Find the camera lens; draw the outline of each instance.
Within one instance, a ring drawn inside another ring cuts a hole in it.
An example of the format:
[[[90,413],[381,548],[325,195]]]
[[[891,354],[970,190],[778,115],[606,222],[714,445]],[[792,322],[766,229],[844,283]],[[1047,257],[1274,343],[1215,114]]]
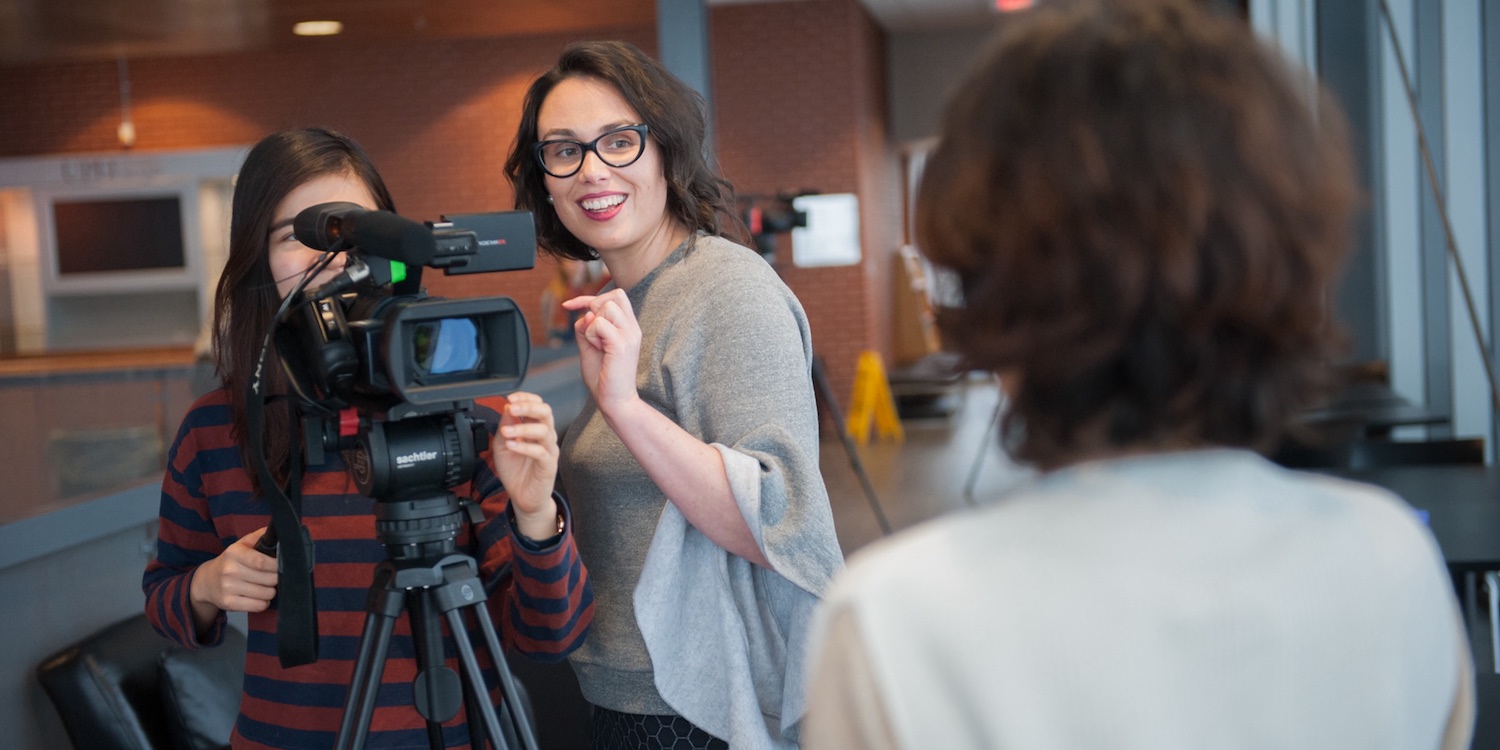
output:
[[[458,317],[423,321],[412,326],[411,348],[416,368],[422,375],[444,375],[475,371],[482,361],[483,355],[478,328],[474,320],[468,317]]]

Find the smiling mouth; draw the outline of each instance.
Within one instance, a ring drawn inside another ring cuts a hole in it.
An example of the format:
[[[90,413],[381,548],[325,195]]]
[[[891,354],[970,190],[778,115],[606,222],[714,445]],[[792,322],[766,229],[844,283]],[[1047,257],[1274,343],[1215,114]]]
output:
[[[599,212],[606,211],[619,205],[625,201],[625,195],[616,194],[602,197],[587,199],[580,201],[580,205],[584,210],[592,212]]]

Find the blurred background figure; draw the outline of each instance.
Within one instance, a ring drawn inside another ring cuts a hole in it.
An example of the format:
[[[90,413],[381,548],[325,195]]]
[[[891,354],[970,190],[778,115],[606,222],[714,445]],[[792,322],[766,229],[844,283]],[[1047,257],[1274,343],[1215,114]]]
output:
[[[944,339],[975,366],[997,374],[1010,404],[1000,428],[1006,450],[1039,473],[989,507],[942,519],[865,548],[834,584],[820,613],[805,746],[811,748],[1350,748],[1466,747],[1472,727],[1472,665],[1448,574],[1431,535],[1406,503],[1377,487],[1291,471],[1264,459],[1294,416],[1318,396],[1336,353],[1336,328],[1327,318],[1331,287],[1342,265],[1356,190],[1342,120],[1330,99],[1306,88],[1243,24],[1188,2],[1115,0],[1110,2],[1045,2],[1013,14],[957,91],[920,187],[916,233],[923,253],[959,277],[963,304],[939,314]]]

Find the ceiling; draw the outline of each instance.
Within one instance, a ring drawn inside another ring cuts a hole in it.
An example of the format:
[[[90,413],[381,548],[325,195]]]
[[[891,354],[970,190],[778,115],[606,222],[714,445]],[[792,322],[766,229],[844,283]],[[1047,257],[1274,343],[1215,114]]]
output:
[[[335,19],[343,22],[345,39],[364,41],[416,38],[495,37],[594,30],[654,23],[657,0],[0,0],[0,65],[195,54],[273,48],[299,42],[288,32],[296,21]],[[990,0],[860,0],[888,32],[958,26],[989,15]],[[710,5],[763,1],[794,2],[799,0],[708,0]]]

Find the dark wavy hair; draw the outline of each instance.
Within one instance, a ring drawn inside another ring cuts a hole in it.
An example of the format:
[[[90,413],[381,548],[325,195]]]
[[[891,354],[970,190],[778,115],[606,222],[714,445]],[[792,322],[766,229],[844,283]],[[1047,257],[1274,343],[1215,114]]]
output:
[[[216,290],[213,335],[216,371],[227,390],[232,406],[233,432],[247,469],[252,468],[245,411],[246,387],[281,300],[269,263],[269,247],[276,208],[289,193],[313,179],[329,175],[351,174],[366,184],[380,209],[394,211],[394,205],[385,183],[362,148],[346,135],[322,128],[296,128],[270,134],[250,149],[239,171],[233,195],[228,257]],[[286,479],[291,451],[298,448],[290,444],[290,413],[287,409],[267,408],[264,435],[265,454],[278,482]],[[286,392],[273,347],[267,356],[268,393]],[[251,470],[252,481],[259,487],[259,477]]]
[[[1331,287],[1341,267],[1357,193],[1343,119],[1327,94],[1293,72],[1238,19],[1219,16],[1183,1],[1046,3],[1008,18],[945,112],[939,146],[926,165],[917,207],[918,243],[935,265],[956,271],[964,302],[939,314],[946,340],[978,367],[1001,373],[1012,400],[1001,433],[1012,455],[1046,469],[1123,451],[1218,445],[1267,449],[1282,435],[1290,417],[1319,394],[1342,335],[1330,319]]]
[[[515,193],[515,208],[534,212],[539,247],[555,255],[581,260],[596,259],[596,253],[566,229],[547,199],[545,175],[533,154],[538,138],[538,115],[543,102],[557,84],[570,77],[590,77],[612,85],[648,126],[648,140],[660,149],[667,188],[666,211],[689,230],[746,239],[747,234],[735,208],[735,197],[732,185],[718,174],[703,152],[706,137],[705,102],[701,96],[634,45],[621,41],[591,41],[574,43],[565,48],[556,65],[533,82],[527,92],[517,133],[504,168]]]

